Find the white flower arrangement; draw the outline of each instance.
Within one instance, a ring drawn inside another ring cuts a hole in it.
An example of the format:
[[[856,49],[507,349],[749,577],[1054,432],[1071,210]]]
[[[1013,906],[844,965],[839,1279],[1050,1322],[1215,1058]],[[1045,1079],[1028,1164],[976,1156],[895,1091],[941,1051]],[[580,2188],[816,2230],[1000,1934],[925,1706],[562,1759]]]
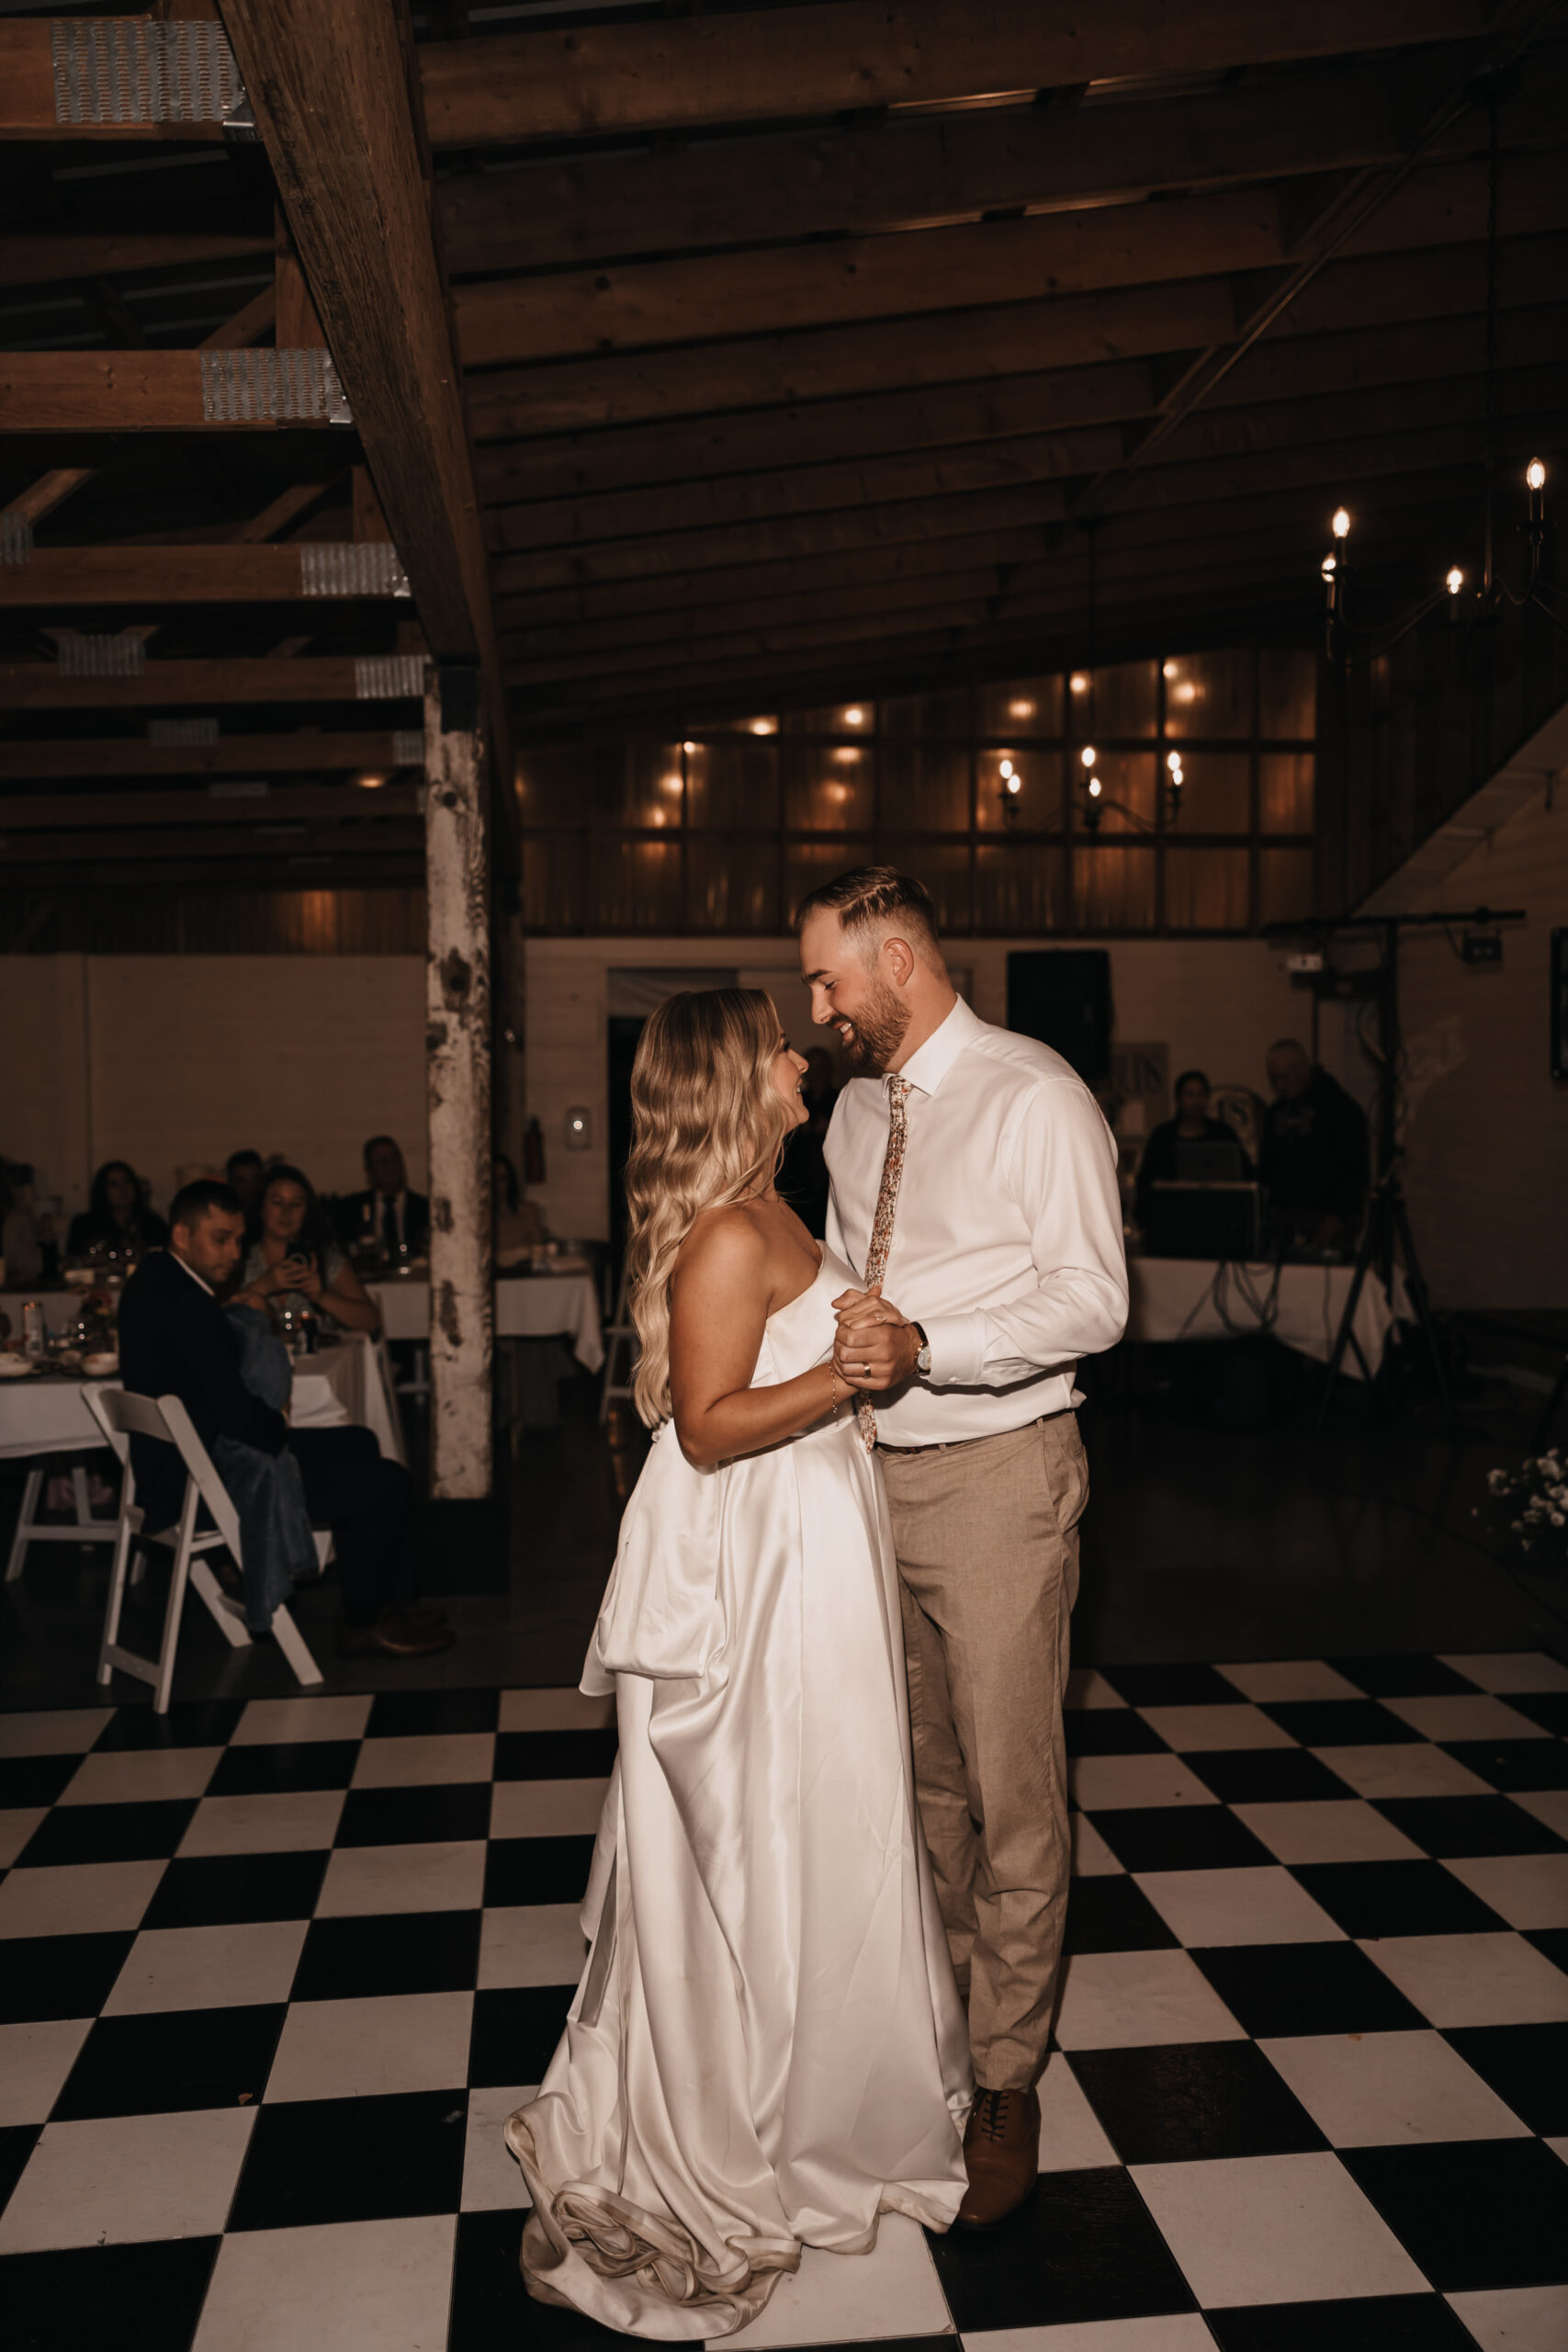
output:
[[[1568,1561],[1568,1464],[1561,1449],[1554,1448],[1540,1455],[1526,1457],[1517,1470],[1495,1467],[1487,1473],[1488,1494],[1495,1505],[1507,1513],[1506,1526],[1525,1552],[1538,1548]]]

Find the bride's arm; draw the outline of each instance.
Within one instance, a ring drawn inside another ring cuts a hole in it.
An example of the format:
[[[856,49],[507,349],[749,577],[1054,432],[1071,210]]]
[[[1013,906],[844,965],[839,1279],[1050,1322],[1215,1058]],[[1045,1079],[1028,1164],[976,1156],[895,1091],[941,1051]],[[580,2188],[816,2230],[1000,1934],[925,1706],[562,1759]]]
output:
[[[748,1385],[756,1365],[769,1306],[766,1247],[749,1217],[721,1214],[706,1218],[682,1247],[672,1288],[670,1343],[670,1375],[675,1429],[682,1451],[694,1465],[706,1468],[792,1438],[824,1419],[852,1392],[849,1382],[829,1362],[782,1384],[753,1389]]]

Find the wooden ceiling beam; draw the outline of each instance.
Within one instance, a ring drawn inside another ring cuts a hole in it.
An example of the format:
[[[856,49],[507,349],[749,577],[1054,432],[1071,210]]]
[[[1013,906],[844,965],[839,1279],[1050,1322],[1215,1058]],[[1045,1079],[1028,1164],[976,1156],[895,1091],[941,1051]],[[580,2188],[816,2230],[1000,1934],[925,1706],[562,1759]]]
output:
[[[271,236],[196,232],[59,231],[39,234],[9,234],[0,241],[0,286],[12,287],[105,277],[250,258],[271,253]]]
[[[840,5],[531,31],[476,41],[427,44],[419,54],[426,119],[433,146],[473,146],[836,114],[887,107],[970,101],[1118,77],[1213,74],[1241,65],[1481,37],[1492,28],[1486,0],[1280,0],[1264,11],[1244,0],[1190,0],[1179,10],[1149,10],[1145,0],[1102,0],[1091,14],[1067,17],[1049,0],[982,0],[956,13],[942,0],[840,0]]]
[[[41,829],[159,826],[254,827],[279,822],[323,822],[414,818],[420,813],[417,786],[387,785],[378,789],[297,786],[263,797],[209,797],[199,791],[99,793],[86,792],[0,797],[0,834]]]
[[[266,432],[329,427],[333,421],[326,413],[287,416],[209,414],[200,351],[140,349],[85,352],[0,352],[0,432],[15,434]]]
[[[216,830],[198,826],[130,828],[28,833],[13,843],[11,853],[33,865],[133,862],[143,858],[212,859],[230,865],[250,854],[267,860],[333,853],[367,862],[380,857],[407,857],[423,850],[423,824],[420,819],[393,819],[373,825],[295,824],[283,815],[260,816],[252,810],[250,838],[237,829]],[[0,804],[0,840],[4,839],[4,809]]]
[[[396,740],[390,729],[353,732],[300,731],[285,735],[222,737],[208,744],[161,745],[141,738],[54,738],[39,740],[0,739],[0,768],[9,782],[118,777],[130,780],[243,776],[267,778],[280,774],[365,771],[392,773],[398,765]]]
[[[294,855],[279,855],[275,842],[270,854],[239,859],[225,855],[220,863],[197,857],[124,860],[71,866],[67,877],[57,865],[7,861],[3,885],[8,894],[44,890],[73,892],[135,890],[139,895],[156,888],[198,888],[205,896],[231,888],[251,893],[262,889],[289,893],[364,888],[423,888],[424,872],[423,854],[389,854],[372,859],[333,847]]]
[[[310,601],[333,608],[344,602],[393,597],[399,593],[391,572],[378,577],[372,567],[359,574],[371,584],[341,589],[311,586],[315,565],[328,570],[322,542],[298,541],[282,544],[248,543],[189,546],[125,546],[36,548],[26,564],[0,566],[0,609],[76,605],[102,606]],[[344,579],[355,577],[355,559],[344,555],[337,566]]]
[[[355,703],[369,698],[357,691],[363,673],[354,657],[321,657],[149,661],[141,673],[107,676],[69,676],[54,662],[0,662],[0,710],[158,708],[195,705]],[[417,710],[423,689],[403,696],[374,698],[400,703],[405,711]]]

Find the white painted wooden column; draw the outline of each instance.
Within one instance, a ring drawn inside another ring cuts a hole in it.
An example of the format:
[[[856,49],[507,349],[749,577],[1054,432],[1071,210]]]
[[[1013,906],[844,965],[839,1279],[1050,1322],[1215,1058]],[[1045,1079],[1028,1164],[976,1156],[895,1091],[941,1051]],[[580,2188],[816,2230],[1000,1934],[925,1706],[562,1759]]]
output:
[[[432,1495],[439,1499],[477,1499],[490,1496],[492,1480],[493,1264],[491,1199],[491,1102],[489,819],[479,670],[433,664],[426,672],[425,717],[427,933],[426,1041],[431,1241]]]

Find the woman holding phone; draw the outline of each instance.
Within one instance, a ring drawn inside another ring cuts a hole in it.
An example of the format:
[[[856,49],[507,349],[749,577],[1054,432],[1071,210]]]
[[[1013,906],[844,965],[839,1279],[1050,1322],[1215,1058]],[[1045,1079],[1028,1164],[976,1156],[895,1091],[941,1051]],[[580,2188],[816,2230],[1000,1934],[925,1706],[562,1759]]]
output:
[[[267,1172],[259,1206],[260,1234],[243,1262],[239,1286],[231,1303],[265,1308],[283,1296],[310,1306],[328,1338],[349,1332],[378,1336],[381,1319],[377,1303],[367,1294],[345,1254],[334,1241],[310,1181],[299,1168],[280,1163]]]

